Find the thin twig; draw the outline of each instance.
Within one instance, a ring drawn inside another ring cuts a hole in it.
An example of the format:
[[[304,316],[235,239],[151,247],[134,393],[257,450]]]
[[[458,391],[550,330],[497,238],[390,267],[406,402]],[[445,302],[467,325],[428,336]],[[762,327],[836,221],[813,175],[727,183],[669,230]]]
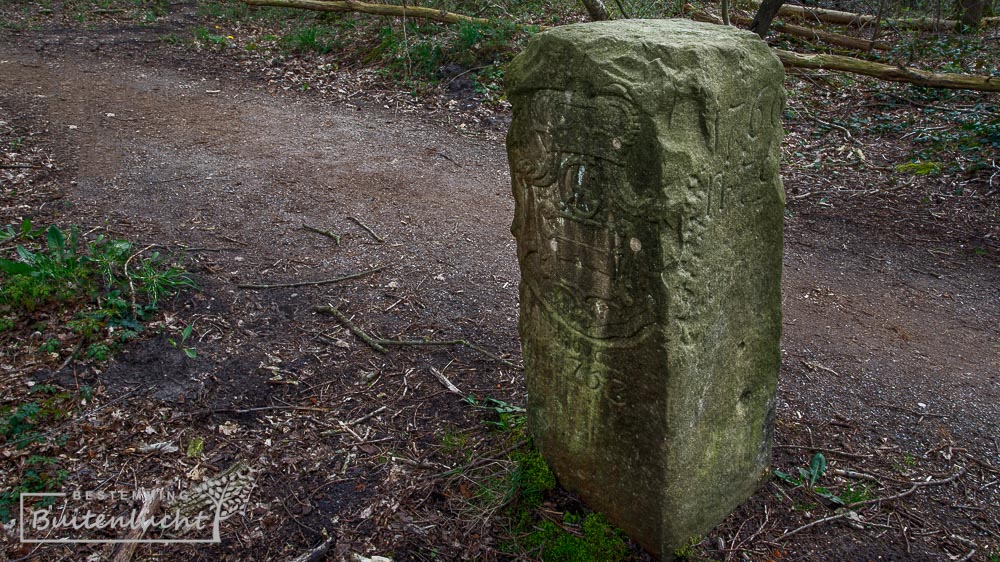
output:
[[[854,509],[858,507],[899,499],[907,496],[911,494],[921,487],[933,486],[947,484],[952,482],[963,475],[966,471],[966,467],[961,467],[959,471],[949,477],[944,479],[913,483],[912,487],[906,491],[891,496],[862,501],[849,504],[846,507],[850,509]]]
[[[206,409],[188,413],[176,414],[167,421],[170,422],[180,419],[197,417],[219,413],[242,414],[266,411],[284,410],[301,411],[308,411],[326,413],[333,411],[329,408],[312,407],[300,406],[264,406],[244,409],[228,408]]]
[[[371,269],[356,273],[336,278],[316,281],[311,281],[271,284],[238,284],[236,288],[247,289],[261,289],[286,288],[308,286],[315,286],[338,283],[344,281],[353,279],[375,273],[387,268],[389,265],[383,265]]]
[[[837,475],[857,479],[871,481],[876,483],[881,484],[881,481],[876,477],[868,474],[857,472],[850,470],[838,469],[834,469],[830,472]]]
[[[137,318],[136,290],[135,292],[134,280],[132,276],[128,275],[128,267],[133,258],[156,246],[155,244],[150,244],[139,251],[131,255],[125,262],[123,266],[123,272],[128,280],[130,289],[131,303],[131,310],[133,318]]]
[[[849,140],[854,141],[853,137],[849,130],[845,127],[834,123],[827,122],[817,117],[811,113],[804,107],[800,107],[799,110],[808,118],[822,125],[841,131],[847,138]]]
[[[83,348],[86,340],[84,337],[78,344],[71,353],[54,373],[57,374],[63,370]]]
[[[503,457],[508,454],[527,445],[527,440],[521,440],[511,445],[497,453],[488,457],[484,457],[471,462],[463,466],[457,467],[440,474],[436,477],[444,477],[453,475],[461,472],[464,473],[471,469],[493,462],[497,462],[497,457]]]
[[[943,414],[939,414],[927,412],[922,412],[903,407],[885,403],[875,403],[874,406],[884,407],[905,412],[918,417],[930,417],[947,418],[950,416]]]
[[[392,345],[399,346],[437,346],[462,345],[470,348],[486,356],[491,359],[501,362],[511,367],[519,370],[523,370],[523,366],[503,358],[467,340],[462,339],[454,340],[394,340],[380,339],[376,341],[383,346],[388,346]]]
[[[29,164],[23,164],[18,163],[14,164],[10,164],[0,165],[0,169],[41,169],[41,166]]]
[[[367,414],[346,423],[348,426],[357,424],[368,420],[369,419],[386,410],[388,406],[384,405]]]
[[[359,328],[346,316],[334,306],[330,305],[326,306],[319,306],[314,308],[315,311],[330,314],[337,318],[338,321],[368,345],[374,350],[380,353],[386,353],[387,349],[378,341]]]
[[[384,243],[386,241],[373,231],[373,229],[352,215],[347,217],[354,222],[359,226],[369,233],[372,237],[380,243]]]
[[[306,230],[320,234],[328,237],[334,240],[337,245],[339,245],[341,241],[341,236],[334,233],[330,231],[319,228],[303,223],[301,227]]]
[[[774,542],[780,541],[796,534],[802,531],[817,525],[831,521],[844,518],[849,514],[854,512],[846,511],[839,514],[821,519],[812,522],[785,533],[774,540]]]
[[[735,548],[739,549],[745,544],[752,544],[753,540],[762,533],[769,520],[769,515],[767,506],[765,504],[764,509],[764,520],[756,532],[755,532],[749,537],[743,541]]]
[[[863,459],[870,458],[874,455],[855,454],[837,450],[816,447],[795,445],[775,445],[776,448],[797,449],[803,449],[811,451],[828,453],[830,454],[834,454],[848,458]]]
[[[979,465],[984,469],[995,474],[1000,474],[1000,469],[985,461],[979,459],[966,452],[965,454],[966,458]]]

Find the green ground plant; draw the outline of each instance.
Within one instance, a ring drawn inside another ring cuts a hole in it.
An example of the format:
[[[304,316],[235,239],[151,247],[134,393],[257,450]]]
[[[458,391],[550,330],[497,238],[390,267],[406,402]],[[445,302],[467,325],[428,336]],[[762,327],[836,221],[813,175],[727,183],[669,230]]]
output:
[[[480,478],[472,474],[464,475],[475,484],[470,493],[472,503],[477,504],[482,512],[492,513],[499,512],[506,519],[510,541],[503,547],[506,553],[514,556],[560,562],[606,561],[611,562],[629,559],[632,553],[627,538],[599,513],[577,513],[568,511],[553,520],[551,510],[542,507],[550,499],[557,486],[556,478],[539,451],[533,446],[527,431],[525,408],[496,399],[470,396],[465,399],[466,403],[490,413],[490,419],[486,423],[509,444],[515,447],[509,456],[510,461],[503,470],[491,472]]]
[[[93,394],[89,387],[81,387],[75,394],[51,385],[34,385],[29,392],[29,398],[18,403],[0,406],[0,446],[11,446],[17,451],[38,448],[38,453],[28,455],[20,464],[20,470],[16,484],[0,494],[0,523],[7,523],[15,516],[21,493],[49,492],[57,490],[67,476],[66,471],[58,467],[60,460],[54,454],[53,449],[63,447],[66,443],[65,436],[53,438],[45,428],[68,419],[77,407],[87,402]]]
[[[186,346],[186,342],[191,336],[193,331],[194,325],[190,324],[181,331],[181,339],[178,341],[172,338],[168,338],[168,343],[174,347],[181,350],[189,359],[197,359],[197,351],[194,349]]]
[[[142,331],[142,323],[156,310],[161,299],[193,284],[184,270],[156,252],[145,257],[128,241],[110,239],[100,235],[90,242],[81,239],[78,229],[74,227],[65,232],[54,225],[44,229],[34,228],[28,219],[18,227],[10,225],[0,232],[0,239],[16,242],[13,259],[0,258],[0,315],[27,318],[40,309],[72,312],[72,317],[64,326],[87,340],[95,339],[108,328],[121,328],[134,332]],[[55,351],[59,342],[50,340],[41,346],[42,351]],[[100,348],[93,348],[92,354],[100,354]]]
[[[68,359],[78,355],[95,362],[107,361],[122,343],[140,334],[164,299],[194,284],[183,268],[160,254],[135,247],[131,242],[98,235],[89,239],[76,228],[37,227],[27,220],[0,228],[0,241],[12,246],[0,260],[0,315],[4,328],[0,334],[6,350],[24,349],[44,355],[39,361],[62,361],[60,355],[71,349]],[[56,427],[73,417],[79,406],[91,400],[92,390],[83,386],[71,392],[51,384],[36,384],[24,395],[0,400],[0,447],[22,452],[16,459],[18,469],[0,496],[0,523],[9,521],[22,493],[55,491],[66,477],[58,452],[66,443],[66,437],[52,437]],[[26,344],[27,338],[17,337],[24,332],[45,334],[40,343]],[[182,344],[191,333],[189,327],[182,332],[181,349],[190,356],[195,352]]]
[[[819,481],[828,468],[825,456],[821,453],[815,453],[807,467],[798,467],[796,476],[779,470],[774,470],[774,475],[779,479],[795,487],[802,487],[831,502],[838,505],[846,505],[845,500],[827,488],[817,485]]]

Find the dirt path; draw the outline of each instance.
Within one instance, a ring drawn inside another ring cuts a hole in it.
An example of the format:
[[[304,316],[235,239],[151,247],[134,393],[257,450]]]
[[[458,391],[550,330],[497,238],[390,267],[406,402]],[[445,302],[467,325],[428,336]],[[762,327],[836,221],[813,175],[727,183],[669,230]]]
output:
[[[380,356],[312,307],[334,303],[363,327],[387,337],[466,339],[515,362],[520,359],[516,330],[518,272],[509,227],[512,208],[503,144],[459,135],[445,126],[389,110],[330,105],[306,96],[276,94],[230,71],[211,72],[196,62],[104,56],[86,40],[40,50],[21,40],[0,42],[0,107],[20,126],[41,132],[59,167],[64,194],[46,207],[60,222],[105,227],[145,244],[209,249],[186,252],[204,291],[187,297],[184,322],[196,322],[198,361],[184,360],[162,338],[138,345],[102,373],[90,373],[115,395],[140,387],[159,414],[164,433],[210,431],[227,419],[241,426],[238,439],[212,432],[210,464],[223,466],[236,457],[258,458],[264,471],[261,501],[246,534],[201,557],[281,559],[317,543],[321,527],[339,534],[342,551],[416,553],[429,539],[412,522],[419,515],[443,528],[413,504],[437,490],[411,465],[384,462],[386,448],[411,459],[432,463],[442,430],[481,426],[480,416],[443,390],[428,368],[442,369],[463,392],[523,403],[522,373],[469,348],[402,349]],[[781,377],[778,444],[880,453],[890,460],[923,455],[931,467],[949,465],[939,454],[958,447],[994,466],[1000,465],[1000,271],[993,260],[941,254],[939,248],[873,223],[828,216],[822,208],[792,201],[786,234],[784,363]],[[899,536],[871,544],[854,536],[836,534],[812,542],[851,560],[904,552]],[[377,447],[357,449],[348,433],[318,437],[339,421],[358,419],[385,404],[391,407],[367,422]],[[337,285],[257,291],[237,289],[235,283],[319,280],[382,267],[387,269]],[[323,416],[221,412],[203,416],[204,410],[308,403],[328,410]],[[159,469],[157,459],[135,459],[139,473],[186,472],[185,462]],[[775,463],[787,469],[802,462],[804,451],[779,447]],[[342,235],[341,244],[302,228],[304,222]],[[445,553],[469,552],[464,538],[441,543]],[[161,421],[194,412],[190,426]],[[17,219],[17,208],[5,209],[4,223]],[[983,493],[1000,505],[997,486]],[[922,542],[912,555],[934,551]],[[351,216],[385,240],[381,244]],[[991,527],[995,509],[980,522]]]

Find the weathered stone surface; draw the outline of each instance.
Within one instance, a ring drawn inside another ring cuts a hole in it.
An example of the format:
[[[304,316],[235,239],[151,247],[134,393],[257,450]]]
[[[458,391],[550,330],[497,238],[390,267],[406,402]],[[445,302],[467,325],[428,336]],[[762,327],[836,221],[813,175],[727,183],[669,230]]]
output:
[[[520,326],[528,385],[529,424],[536,443],[562,483],[652,551],[668,557],[690,537],[707,532],[756,489],[768,467],[779,356],[783,193],[778,171],[783,69],[764,43],[750,32],[681,20],[607,22],[564,26],[535,36],[507,70],[508,92],[515,114],[507,140],[516,207],[513,226],[522,273]]]

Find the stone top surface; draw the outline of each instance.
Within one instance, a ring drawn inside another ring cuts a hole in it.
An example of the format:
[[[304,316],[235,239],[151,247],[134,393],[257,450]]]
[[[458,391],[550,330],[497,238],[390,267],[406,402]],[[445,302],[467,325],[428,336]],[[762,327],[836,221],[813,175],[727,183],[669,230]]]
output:
[[[689,82],[692,68],[700,74],[694,82],[720,86],[748,75],[760,80],[762,72],[783,74],[783,66],[767,45],[754,33],[736,28],[681,19],[662,20],[621,20],[567,25],[554,28],[534,36],[525,51],[510,64],[508,74],[518,78],[508,87],[509,94],[545,88],[564,88],[571,85],[559,82],[571,75],[590,79],[590,87],[599,88],[608,83],[633,84],[638,88],[631,94],[639,98],[656,90],[643,91],[643,85],[654,88],[663,80]],[[576,67],[576,73],[552,73],[553,67]]]

